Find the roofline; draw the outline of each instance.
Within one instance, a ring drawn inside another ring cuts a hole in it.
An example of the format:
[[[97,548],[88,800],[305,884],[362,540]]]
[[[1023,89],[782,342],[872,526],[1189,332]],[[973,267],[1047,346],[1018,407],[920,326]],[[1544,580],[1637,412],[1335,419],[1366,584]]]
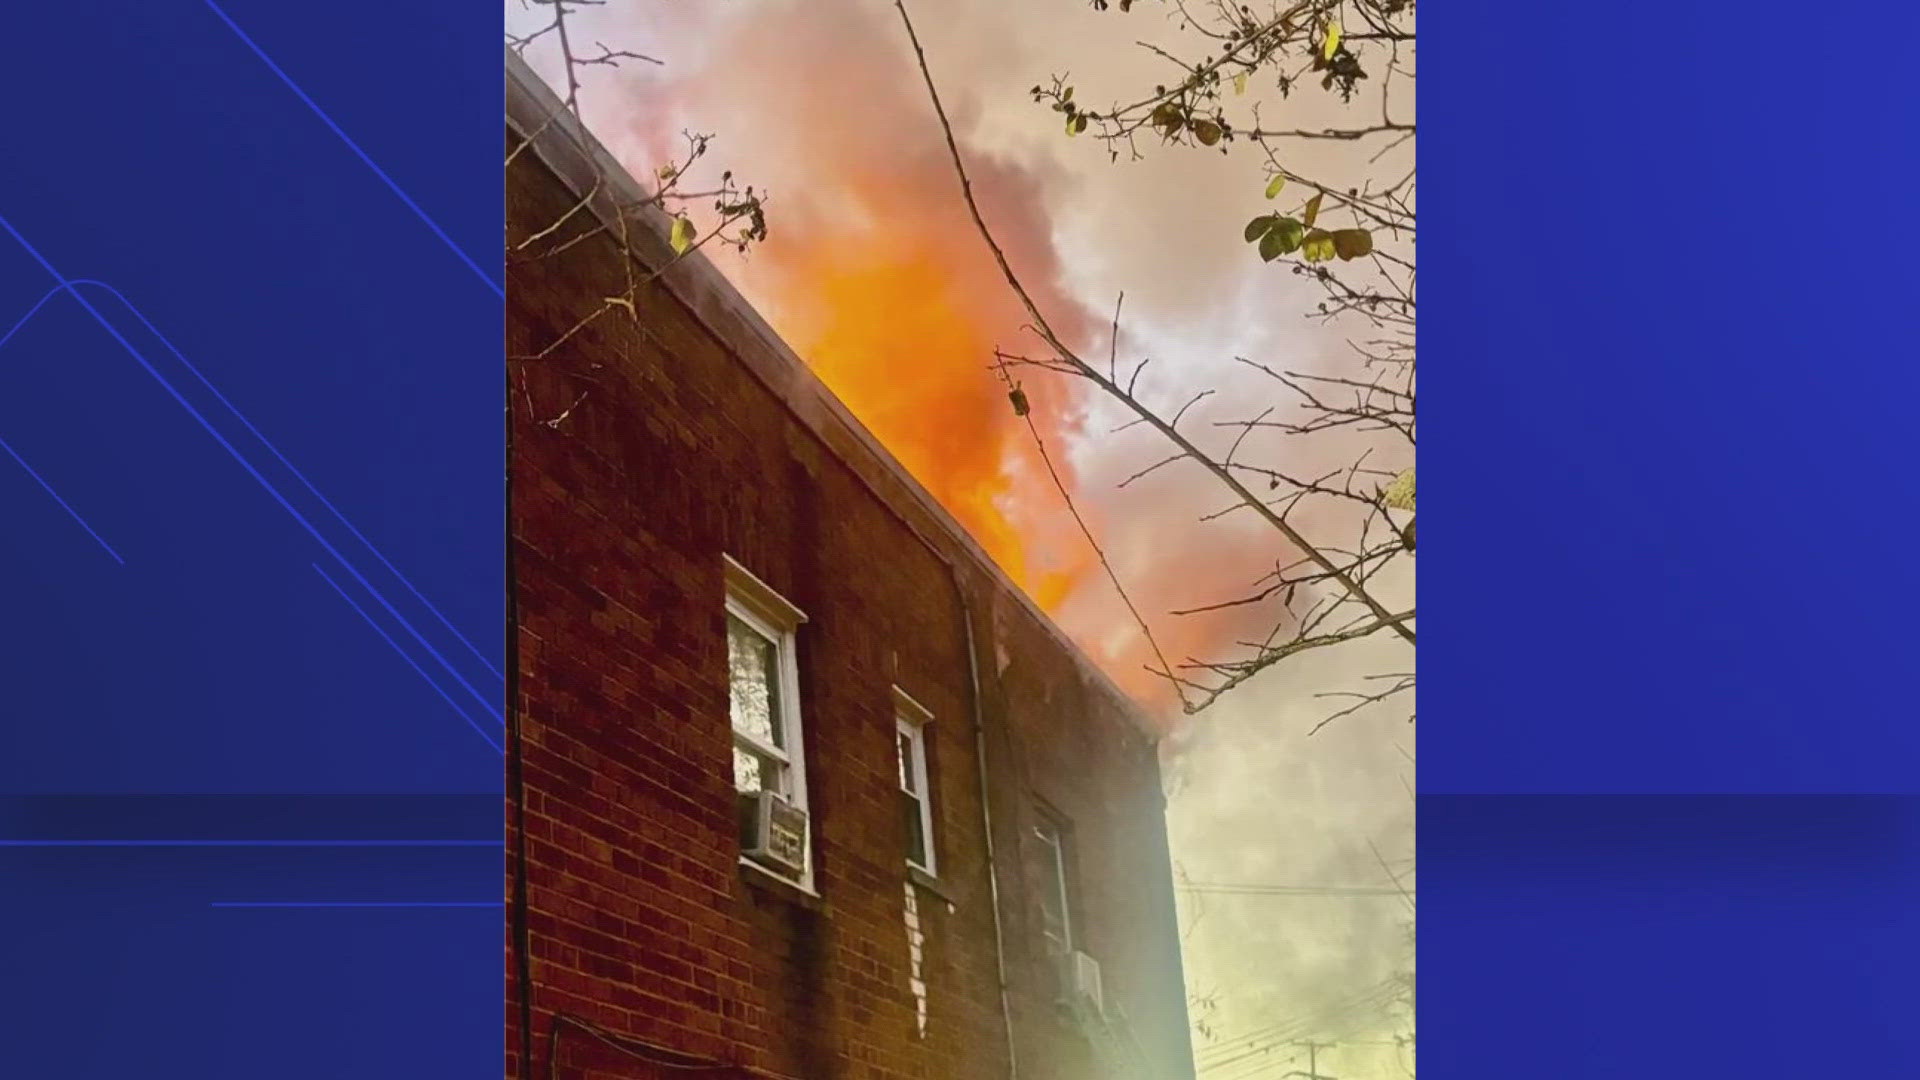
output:
[[[1162,737],[1133,697],[1124,691],[1007,575],[970,534],[862,424],[766,322],[706,256],[695,249],[672,262],[657,279],[782,400],[798,421],[824,441],[830,453],[844,458],[824,429],[829,422],[841,428],[895,480],[902,491],[982,573],[1022,605],[1071,656],[1083,675],[1112,696],[1138,731],[1156,746]],[[640,204],[649,196],[626,169],[567,110],[548,85],[510,47],[505,49],[505,109],[507,122],[549,169],[609,227],[619,225],[607,203]],[[646,205],[626,219],[643,227],[641,235],[628,234],[629,255],[652,271],[672,260],[668,240],[672,218],[657,206]],[[604,185],[598,197],[587,198],[597,182]],[[891,500],[876,488],[874,494],[885,504]]]

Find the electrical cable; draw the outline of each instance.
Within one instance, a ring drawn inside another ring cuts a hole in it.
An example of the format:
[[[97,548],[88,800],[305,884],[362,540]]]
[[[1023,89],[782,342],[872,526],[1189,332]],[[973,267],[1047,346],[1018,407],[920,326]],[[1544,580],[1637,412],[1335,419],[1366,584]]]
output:
[[[1359,1004],[1370,1002],[1390,987],[1395,980],[1388,977],[1303,1014],[1219,1040],[1198,1052],[1195,1057],[1206,1063],[1206,1059],[1219,1060],[1233,1056],[1247,1047],[1236,1044],[1249,1044],[1281,1034],[1278,1042],[1285,1042],[1297,1036],[1302,1028],[1330,1015],[1338,1015]]]
[[[1315,1011],[1233,1038],[1232,1045],[1224,1041],[1209,1049],[1217,1052],[1204,1061],[1205,1051],[1195,1057],[1198,1071],[1209,1073],[1262,1057],[1316,1029],[1324,1030],[1327,1026],[1357,1011],[1383,1008],[1398,998],[1398,978],[1388,977],[1363,990]]]
[[[1404,897],[1410,891],[1397,888],[1370,886],[1269,885],[1191,882],[1175,886],[1176,891],[1199,895],[1234,895],[1356,897],[1378,896],[1389,897]]]
[[[1285,1026],[1287,1030],[1271,1035],[1265,1045],[1243,1048],[1239,1053],[1217,1058],[1201,1067],[1202,1071],[1225,1069],[1244,1062],[1262,1057],[1289,1043],[1310,1035],[1332,1033],[1340,1022],[1356,1014],[1382,1011],[1396,1000],[1398,995],[1393,986],[1383,984],[1362,995],[1299,1019]]]

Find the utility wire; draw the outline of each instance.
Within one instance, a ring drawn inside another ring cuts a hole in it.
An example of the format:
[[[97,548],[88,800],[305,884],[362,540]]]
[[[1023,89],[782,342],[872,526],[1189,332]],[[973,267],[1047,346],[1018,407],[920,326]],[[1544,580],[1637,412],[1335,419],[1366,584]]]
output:
[[[1216,1055],[1199,1064],[1200,1072],[1224,1076],[1218,1072],[1250,1062],[1263,1063],[1274,1051],[1311,1034],[1331,1034],[1337,1026],[1343,1031],[1352,1025],[1341,1021],[1354,1019],[1354,1014],[1381,1013],[1399,997],[1392,980],[1386,980],[1367,991],[1315,1013],[1275,1026],[1267,1032],[1249,1033],[1238,1040],[1249,1044],[1243,1047],[1220,1046],[1215,1049],[1228,1051],[1225,1055]]]
[[[1196,1062],[1202,1072],[1209,1072],[1263,1056],[1296,1039],[1338,1021],[1356,1011],[1380,1009],[1399,998],[1399,979],[1390,977],[1312,1012],[1225,1040],[1196,1054]]]
[[[1196,894],[1217,895],[1327,896],[1344,897],[1379,896],[1402,897],[1406,890],[1396,887],[1352,886],[1272,885],[1194,882],[1175,886],[1176,891]]]
[[[1348,1041],[1347,1037],[1376,1017],[1384,1014],[1394,1000],[1391,997],[1369,1009],[1349,1008],[1344,1017],[1336,1017],[1313,1030],[1316,1040],[1343,1045],[1394,1045],[1383,1040]],[[1208,1080],[1244,1080],[1261,1075],[1277,1064],[1270,1052],[1253,1057],[1236,1068],[1227,1066],[1229,1071],[1211,1075]],[[1286,1043],[1298,1044],[1308,1035],[1294,1034]]]

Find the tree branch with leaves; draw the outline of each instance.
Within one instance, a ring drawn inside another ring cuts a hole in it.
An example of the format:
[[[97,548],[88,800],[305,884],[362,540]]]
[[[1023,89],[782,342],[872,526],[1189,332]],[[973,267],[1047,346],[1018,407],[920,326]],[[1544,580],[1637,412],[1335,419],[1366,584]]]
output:
[[[689,179],[710,154],[712,135],[682,131],[683,148],[651,171],[642,197],[615,201],[610,221],[592,209],[610,199],[606,178],[598,177],[585,195],[562,215],[520,237],[506,237],[507,263],[553,258],[594,237],[610,236],[622,252],[632,254],[632,229],[641,226],[642,215],[658,212],[669,215],[668,240],[672,257],[651,271],[641,272],[633,258],[622,259],[624,278],[614,283],[569,327],[533,351],[507,356],[510,364],[553,360],[576,335],[604,317],[620,313],[639,323],[639,293],[684,258],[712,243],[743,252],[767,238],[766,193],[737,182],[731,170],[721,172],[716,183],[692,184]],[[577,50],[571,19],[582,9],[604,7],[607,0],[520,0],[522,10],[550,12],[551,17],[525,33],[506,32],[506,47],[523,57],[534,47],[551,48],[558,70],[560,108],[508,150],[504,163],[507,167],[561,116],[569,116],[577,130],[587,130],[581,110],[582,75],[594,69],[612,70],[628,63],[664,64],[661,59],[595,41],[593,54]],[[557,429],[588,396],[584,390],[564,411],[541,421]],[[592,381],[584,371],[574,375]],[[704,227],[694,219],[704,216]]]
[[[1124,374],[1114,355],[1099,365],[1066,340],[1012,267],[975,197],[967,166],[905,2],[895,0],[974,226],[1044,347],[1029,354],[996,353],[996,366],[1010,382],[1021,369],[1086,383],[1133,417],[1122,429],[1139,425],[1156,432],[1168,450],[1122,484],[1164,468],[1188,468],[1216,490],[1225,505],[1202,520],[1247,513],[1265,524],[1273,538],[1273,567],[1237,596],[1169,612],[1176,617],[1237,608],[1262,610],[1270,631],[1224,655],[1148,666],[1173,686],[1187,712],[1196,712],[1290,656],[1382,636],[1415,646],[1415,610],[1387,600],[1385,584],[1414,554],[1415,339],[1415,231],[1412,98],[1415,40],[1412,0],[1314,0],[1256,8],[1219,1],[1170,4],[1178,41],[1140,45],[1176,69],[1179,77],[1116,99],[1131,103],[1087,108],[1065,75],[1032,87],[1031,97],[1062,116],[1063,137],[1090,137],[1103,143],[1116,166],[1152,153],[1251,153],[1266,173],[1250,202],[1267,205],[1247,223],[1241,236],[1261,263],[1283,265],[1320,294],[1315,319],[1353,330],[1351,370],[1319,375],[1237,357],[1273,393],[1247,416],[1197,423],[1187,413],[1214,388],[1201,388],[1169,415],[1149,404],[1138,389],[1145,360]],[[1340,123],[1297,126],[1263,121],[1261,113],[1315,91],[1340,109]],[[1294,164],[1302,144],[1335,144],[1366,155],[1350,175],[1313,175]],[[1396,670],[1366,682],[1333,718],[1412,694],[1414,676]],[[1365,444],[1339,467],[1303,474],[1293,462],[1323,459],[1335,439]],[[1253,433],[1285,437],[1289,448],[1247,461],[1242,448]],[[1155,658],[1163,656],[1145,619],[1140,620]],[[1138,611],[1118,577],[1110,575],[1130,610]],[[1269,209],[1295,191],[1300,202]],[[1139,7],[1122,0],[1116,16]]]

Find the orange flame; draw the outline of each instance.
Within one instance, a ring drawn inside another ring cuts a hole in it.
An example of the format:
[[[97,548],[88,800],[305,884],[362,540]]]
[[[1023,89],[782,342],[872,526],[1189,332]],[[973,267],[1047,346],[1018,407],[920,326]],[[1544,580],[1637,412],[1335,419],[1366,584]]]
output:
[[[1065,507],[1026,427],[990,369],[996,346],[1023,353],[1037,346],[1022,328],[1030,319],[984,246],[966,206],[921,79],[892,12],[879,5],[830,1],[752,6],[678,5],[582,9],[577,26],[608,17],[607,40],[631,40],[672,63],[632,68],[599,123],[639,177],[684,151],[680,129],[714,132],[726,163],[770,193],[771,235],[744,259],[715,244],[706,251],[833,392],[1023,590],[1149,711],[1168,717],[1178,706],[1171,686],[1146,668],[1160,666]],[[1079,428],[1092,400],[1078,380],[1042,375],[1024,380],[1031,418],[1062,484],[1119,569],[1170,662],[1211,654],[1228,617],[1171,618],[1168,609],[1193,600],[1198,581],[1220,581],[1235,559],[1193,558],[1187,545],[1146,536],[1133,509],[1121,507],[1105,483],[1084,490],[1068,456],[1077,447],[1092,471],[1111,470],[1107,447],[1089,447]],[[942,85],[983,218],[1056,333],[1095,356],[1106,355],[1107,318],[1066,293],[1052,214],[1073,191],[1072,178],[1046,157],[966,146],[968,131],[999,78],[954,76]],[[1193,496],[1174,490],[1165,505],[1190,506]]]
[[[996,345],[1020,325],[1004,284],[986,273],[976,237],[955,227],[944,233],[929,224],[926,207],[900,204],[925,198],[909,191],[855,190],[876,226],[849,239],[835,240],[801,227],[769,241],[751,271],[772,301],[769,316],[813,370],[926,489],[965,527],[1003,570],[1045,610],[1054,611],[1079,582],[1092,558],[1083,545],[1052,536],[1061,510],[1024,420],[1016,416],[1003,385],[990,369]],[[1065,432],[1058,402],[1029,387],[1035,424],[1045,438]],[[1073,481],[1060,458],[1065,448],[1055,439],[1053,458],[1070,490]]]
[[[917,71],[891,12],[860,3],[793,4],[727,17],[673,4],[660,21],[661,48],[678,58],[672,66],[636,76],[661,108],[625,122],[643,143],[670,148],[669,113],[705,118],[733,160],[751,160],[754,179],[773,192],[770,236],[743,262],[720,256],[745,294],[843,402],[1044,610],[1056,611],[1093,565],[1092,554],[1067,517],[1026,428],[991,369],[995,346],[1015,347],[1026,318],[970,221]],[[1057,330],[1075,340],[1089,327],[1079,307],[1054,288],[1061,269],[1046,208],[1044,166],[970,153],[969,168],[985,216]],[[1047,377],[1026,384],[1032,418],[1068,491],[1077,490],[1065,456],[1075,425],[1075,391]],[[975,106],[962,96],[950,105],[962,121]]]

